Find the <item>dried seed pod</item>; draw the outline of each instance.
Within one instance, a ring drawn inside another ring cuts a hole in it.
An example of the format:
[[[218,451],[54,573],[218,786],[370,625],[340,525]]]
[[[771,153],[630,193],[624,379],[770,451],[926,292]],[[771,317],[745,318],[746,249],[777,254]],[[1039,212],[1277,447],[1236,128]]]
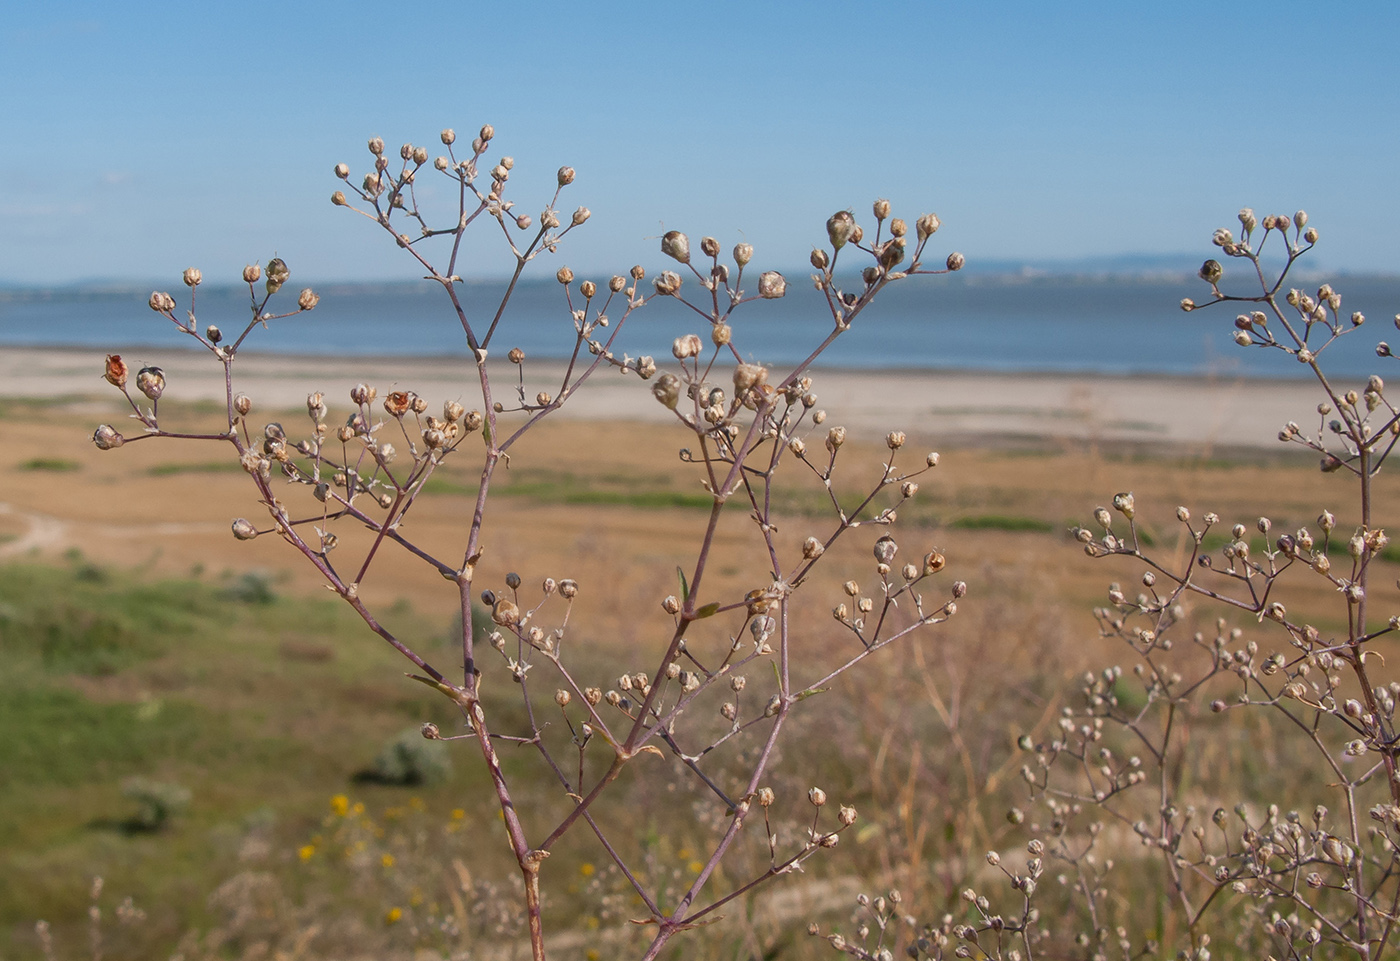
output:
[[[826,225],[829,239],[834,249],[838,251],[850,240],[855,224],[853,215],[848,211],[838,211],[829,218]]]
[[[106,356],[104,372],[104,379],[114,386],[122,389],[128,381],[128,366],[118,354],[110,354]]]
[[[759,285],[759,296],[764,299],[777,299],[784,296],[786,288],[785,278],[778,271],[768,271],[760,274]]]
[[[259,536],[259,532],[253,524],[244,518],[239,517],[233,521],[231,526],[232,532],[236,539],[245,541],[254,539]]]
[[[876,542],[873,549],[874,555],[878,563],[887,565],[891,564],[898,551],[898,547],[894,539],[888,535],[883,535]]]
[[[158,401],[162,395],[166,385],[162,369],[158,367],[150,366],[141,369],[138,373],[136,381],[139,390],[152,401]]]
[[[102,424],[94,432],[92,440],[99,450],[110,450],[124,445],[125,439],[112,425]]]
[[[242,416],[246,416],[251,411],[252,403],[251,399],[246,393],[237,393],[233,400],[233,407],[236,413]]]
[[[683,264],[690,264],[689,242],[687,236],[679,231],[673,230],[668,232],[662,237],[661,249],[662,253]]]

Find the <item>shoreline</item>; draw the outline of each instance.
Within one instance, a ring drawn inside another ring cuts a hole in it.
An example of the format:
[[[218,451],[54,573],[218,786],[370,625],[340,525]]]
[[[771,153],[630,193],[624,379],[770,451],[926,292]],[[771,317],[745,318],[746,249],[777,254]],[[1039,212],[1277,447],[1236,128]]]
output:
[[[1316,418],[1317,391],[1307,380],[1164,374],[1037,373],[892,369],[815,368],[813,389],[832,423],[863,431],[901,430],[930,440],[978,445],[1016,441],[1118,442],[1205,451],[1220,447],[1280,450],[1277,433],[1291,419],[1309,428]],[[465,357],[324,357],[263,354],[241,351],[235,370],[235,388],[247,392],[261,407],[300,408],[310,390],[323,390],[333,410],[348,404],[348,389],[362,380],[380,389],[413,389],[435,408],[447,399],[469,403],[475,381],[472,362]],[[0,351],[0,395],[34,400],[66,398],[113,399],[114,391],[101,380],[103,351],[85,347],[7,347]],[[635,377],[602,370],[555,417],[666,422],[674,418]],[[183,402],[223,400],[222,368],[193,350],[134,348],[124,355],[133,372],[142,365],[162,366],[167,378],[166,396]],[[525,395],[558,390],[565,362],[527,359],[523,380]],[[491,359],[495,382],[514,394],[520,377],[505,358]]]

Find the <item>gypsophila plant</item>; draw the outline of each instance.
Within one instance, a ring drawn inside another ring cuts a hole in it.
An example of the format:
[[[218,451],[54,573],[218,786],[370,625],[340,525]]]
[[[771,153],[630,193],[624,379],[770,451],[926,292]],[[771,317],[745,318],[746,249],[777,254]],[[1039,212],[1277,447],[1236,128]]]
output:
[[[1325,283],[1315,293],[1285,286],[1297,263],[1319,240],[1305,213],[1262,218],[1244,208],[1239,239],[1228,229],[1215,230],[1213,241],[1244,277],[1229,277],[1219,260],[1206,260],[1198,274],[1211,288],[1208,300],[1180,302],[1186,311],[1222,304],[1239,305],[1233,338],[1240,347],[1275,351],[1308,369],[1322,395],[1313,429],[1289,421],[1277,438],[1320,457],[1320,469],[1350,482],[1346,498],[1284,524],[1267,517],[1223,519],[1213,511],[1176,507],[1177,550],[1149,537],[1131,492],[1120,493],[1073,534],[1089,556],[1127,563],[1141,587],[1110,586],[1107,605],[1094,611],[1102,636],[1120,645],[1129,662],[1085,674],[1076,705],[1066,706],[1052,731],[1019,739],[1032,759],[1021,771],[1035,806],[1009,815],[1032,832],[1028,862],[1010,870],[996,851],[987,855],[1016,893],[999,914],[985,891],[968,890],[966,915],[927,929],[907,947],[910,957],[1157,956],[1160,943],[1181,949],[1178,957],[1379,958],[1393,954],[1400,903],[1400,742],[1394,722],[1400,679],[1387,669],[1391,635],[1400,625],[1391,569],[1378,569],[1389,542],[1380,513],[1379,473],[1400,438],[1400,417],[1379,375],[1353,387],[1337,382],[1323,368],[1326,349],[1364,324],[1361,313],[1344,313],[1340,293]],[[859,958],[875,958],[879,943],[831,937],[833,946]],[[1219,795],[1232,767],[1247,771],[1239,797]],[[1271,272],[1260,259],[1265,248],[1283,247],[1284,264]],[[1157,861],[1156,882],[1143,886],[1143,859]],[[1393,356],[1383,341],[1376,356]]]
[[[725,906],[835,846],[858,815],[816,786],[803,797],[779,796],[768,783],[786,723],[797,706],[885,647],[953,615],[966,586],[941,580],[945,557],[931,549],[902,562],[890,526],[938,454],[908,456],[904,432],[887,433],[880,475],[861,498],[842,499],[833,483],[858,439],[819,410],[809,370],[891,282],[960,269],[960,253],[927,270],[925,249],[941,224],[931,213],[906,223],[877,200],[870,234],[845,210],[828,219],[826,242],[810,254],[823,322],[805,361],[778,373],[740,351],[739,313],[789,293],[782,273],[753,268],[754,249],[742,242],[724,257],[717,239],[666,232],[660,250],[673,264],[651,279],[642,265],[596,282],[559,266],[560,312],[572,323],[572,343],[557,388],[526,396],[523,351],[511,346],[510,301],[520,279],[541,254],[555,254],[590,218],[589,208],[558,209],[574,169],[559,168],[556,189],[534,218],[508,198],[513,158],[485,159],[495,133],[488,124],[463,152],[452,130],[441,132],[442,155],[405,143],[394,161],[379,138],[368,141],[373,169],[357,182],[341,163],[333,202],[381,229],[442,292],[471,353],[468,373],[480,406],[448,400],[439,408],[409,389],[380,393],[366,383],[350,391],[348,413],[332,418],[330,398],[312,392],[301,428],[255,418],[253,399],[235,389],[235,360],[255,328],[315,308],[318,295],[303,289],[294,309],[277,313],[271,303],[290,276],[281,259],[244,269],[252,317],[233,340],[195,320],[200,271],[186,270],[187,311],[167,292],[152,293],[149,306],[206,349],[225,371],[226,423],[206,432],[168,432],[159,419],[165,372],[146,367],[132,377],[118,354],[107,357],[106,379],[125,395],[141,431],[129,437],[103,424],[92,439],[103,450],[157,438],[223,443],[246,471],[265,516],[232,522],[235,538],[278,537],[301,555],[368,626],[414,665],[413,677],[457,705],[462,719],[458,732],[424,724],[428,740],[471,740],[486,767],[522,884],[521,903],[534,959],[546,957],[544,887],[551,879],[548,859],[566,836],[586,832],[598,859],[614,868],[634,895],[635,919],[651,932],[643,957],[653,959],[675,935],[721,917]],[[477,568],[488,549],[511,532],[485,528],[493,482],[526,435],[607,369],[647,381],[685,439],[680,458],[697,472],[711,503],[691,561],[678,570],[677,589],[634,617],[653,641],[637,658],[585,676],[576,665],[575,599],[598,584],[594,572],[532,570],[483,583]],[[435,666],[365,603],[360,591],[388,552],[396,552],[455,590],[462,617],[458,664]],[[686,873],[648,869],[636,814],[605,801],[624,786],[672,777],[710,812],[711,829]],[[406,523],[431,476],[447,459],[474,461],[479,476],[474,506],[462,521],[454,554],[431,551]],[[847,544],[867,552],[866,587],[850,578],[839,597],[802,602],[829,607],[847,642],[843,653],[820,649],[794,628],[798,592]],[[619,336],[633,315],[660,296],[688,307],[698,331],[675,339],[670,362],[619,353]],[[512,276],[489,304],[469,300],[459,273],[463,239],[472,228],[499,233],[515,264]],[[817,486],[829,504],[828,519],[801,536],[780,535],[771,501],[776,478],[792,473]],[[744,551],[768,573],[737,591],[712,586],[722,516],[749,515]],[[558,784],[553,797],[521,806],[499,752],[532,753]],[[426,177],[438,178],[456,200],[445,211],[420,208],[417,186]],[[509,712],[491,710],[480,691],[493,674],[495,691],[514,685],[519,705]],[[762,866],[738,877],[721,870],[741,848],[762,851]],[[491,614],[487,631],[473,627],[474,600]]]

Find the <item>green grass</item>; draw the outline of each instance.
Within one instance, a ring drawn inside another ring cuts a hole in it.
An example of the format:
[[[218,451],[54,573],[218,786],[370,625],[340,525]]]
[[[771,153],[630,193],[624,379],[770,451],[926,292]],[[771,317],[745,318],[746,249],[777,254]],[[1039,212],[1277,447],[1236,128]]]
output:
[[[1017,532],[1052,532],[1057,526],[1041,519],[1019,516],[997,515],[993,514],[962,517],[949,522],[947,526],[954,529],[975,530],[997,530]]]
[[[447,731],[456,724],[447,701],[401,678],[406,663],[335,600],[283,599],[267,591],[247,591],[248,577],[147,583],[75,559],[66,567],[0,566],[0,941],[0,958],[32,956],[32,924],[42,917],[54,922],[62,944],[80,944],[91,875],[104,874],[110,891],[134,895],[150,915],[143,945],[116,957],[166,956],[181,932],[209,923],[205,899],[222,881],[244,869],[236,854],[252,817],[269,822],[275,865],[313,834],[331,795],[349,791],[372,805],[403,804],[409,789],[354,782],[356,772],[368,768],[386,741],[409,725],[432,719]],[[122,794],[123,781],[133,775],[190,789],[190,807],[160,832],[132,832],[136,803]],[[439,808],[456,806],[485,773],[464,763],[444,785],[412,789]],[[400,604],[394,608],[395,625],[414,637],[442,637],[442,627]],[[452,659],[437,640],[428,651],[447,668]]]
[[[77,471],[81,468],[81,464],[76,461],[60,458],[45,458],[41,457],[30,459],[18,465],[18,470],[30,472],[53,472],[57,473]]]
[[[517,472],[498,485],[493,485],[492,492],[501,496],[527,498],[540,503],[556,504],[622,506],[643,509],[666,509],[675,508],[709,510],[714,498],[702,492],[674,490],[665,474],[658,476],[609,474],[581,476],[566,472],[526,469]],[[429,479],[424,486],[424,494],[475,496],[478,486],[436,476]]]
[[[194,473],[237,473],[242,471],[241,466],[237,460],[231,460],[196,463],[173,463],[156,465],[149,468],[146,473],[152,476],[160,477],[175,476]]]

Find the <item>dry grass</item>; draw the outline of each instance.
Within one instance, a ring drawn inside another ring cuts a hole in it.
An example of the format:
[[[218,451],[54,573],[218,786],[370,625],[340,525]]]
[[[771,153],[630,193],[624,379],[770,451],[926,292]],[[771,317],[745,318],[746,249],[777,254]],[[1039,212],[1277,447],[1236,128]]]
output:
[[[926,917],[947,909],[984,852],[1002,837],[1002,812],[1015,790],[1013,740],[1057,710],[1068,679],[1116,655],[1097,638],[1090,612],[1114,577],[1131,581],[1134,571],[1110,571],[1084,557],[1065,532],[1119,490],[1134,490],[1145,527],[1162,547],[1174,544],[1176,504],[1246,522],[1265,511],[1281,531],[1311,522],[1317,507],[1341,502],[1340,490],[1308,460],[1258,453],[1230,462],[1188,450],[1101,449],[1089,443],[1051,441],[1034,448],[977,447],[949,450],[902,519],[900,541],[910,555],[936,546],[950,558],[948,576],[966,579],[973,589],[953,622],[859,678],[846,680],[797,726],[776,773],[777,787],[793,794],[825,779],[860,805],[866,830],[821,872],[846,893],[854,871],[906,890],[911,911]],[[675,456],[682,435],[652,423],[544,423],[514,451],[487,527],[480,583],[497,583],[512,569],[529,581],[571,575],[582,583],[575,622],[591,625],[584,643],[600,665],[654,657],[664,637],[660,598],[676,589],[674,572],[706,521],[685,499],[699,489],[695,469]],[[263,571],[284,595],[324,596],[312,572],[269,536],[244,544],[230,537],[227,519],[258,512],[244,474],[215,468],[223,445],[140,443],[116,456],[95,451],[87,439],[93,423],[110,413],[98,401],[11,405],[5,423],[0,551],[10,560],[58,560],[74,548],[96,565],[135,571],[141,579]],[[444,625],[456,609],[457,592],[407,557],[379,566],[362,591],[373,607],[407,609]],[[421,545],[446,553],[461,540],[474,483],[468,469],[448,466],[410,518]],[[834,563],[824,569],[798,626],[812,664],[831,659],[845,642],[827,613],[849,571]],[[795,958],[810,949],[772,916],[732,917],[716,936]],[[747,518],[737,505],[726,517],[711,575],[726,590],[766,584],[765,570],[730,551]],[[280,657],[304,676],[339,669],[325,639],[310,631],[277,641]],[[791,487],[780,533],[795,545],[810,532],[817,488]],[[237,709],[252,696],[296,700],[296,687],[277,683],[275,671],[261,690],[209,689],[212,709]],[[119,673],[100,682],[72,682],[90,700],[132,700],[142,695],[132,678]],[[366,704],[403,699],[393,672],[345,681]],[[217,413],[194,406],[162,413],[166,429],[219,421]],[[859,442],[851,464],[879,465],[883,449]],[[649,804],[668,804],[665,783],[635,786]],[[324,738],[330,719],[306,712],[307,739]],[[33,462],[79,464],[76,470],[34,470]],[[938,444],[915,425],[910,446]],[[312,922],[300,915],[285,922],[302,931]],[[863,552],[850,571],[869,567]],[[528,796],[550,805],[542,788]],[[223,877],[190,881],[215,887]],[[857,490],[864,477],[842,482]]]

